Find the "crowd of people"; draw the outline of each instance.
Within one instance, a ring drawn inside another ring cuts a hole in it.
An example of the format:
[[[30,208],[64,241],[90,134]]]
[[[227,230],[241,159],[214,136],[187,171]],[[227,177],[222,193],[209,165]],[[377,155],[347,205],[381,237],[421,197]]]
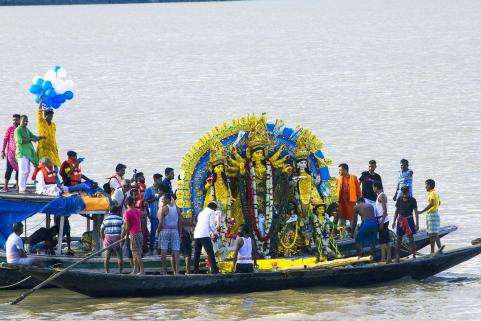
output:
[[[125,177],[127,165],[118,164],[113,175],[109,176],[102,189],[111,199],[111,212],[102,220],[101,233],[104,245],[108,250],[105,259],[105,271],[109,273],[109,264],[112,254],[116,254],[120,274],[123,268],[123,257],[129,257],[133,273],[145,274],[142,257],[160,252],[163,273],[167,273],[166,254],[171,251],[171,265],[173,273],[179,273],[180,257],[184,256],[186,273],[198,273],[200,256],[203,247],[207,253],[212,273],[218,272],[212,241],[219,237],[219,230],[215,223],[216,204],[212,201],[197,215],[195,227],[191,221],[184,220],[176,203],[172,184],[175,174],[173,168],[166,168],[163,175],[158,173],[153,175],[153,185],[147,187],[143,172],[135,172],[131,180]],[[56,142],[56,126],[53,121],[54,111],[43,109],[40,101],[37,116],[39,135],[34,135],[28,128],[28,116],[12,115],[12,125],[6,131],[3,142],[1,156],[7,163],[4,188],[0,192],[8,192],[10,179],[15,170],[18,193],[28,193],[26,186],[32,163],[35,169],[32,176],[37,194],[55,196],[68,192],[74,192],[97,188],[97,184],[83,174],[81,166],[83,159],[74,151],[68,151],[66,160],[61,163]],[[384,191],[381,177],[376,171],[376,161],[370,160],[367,170],[359,178],[349,173],[349,166],[344,163],[339,165],[339,176],[336,183],[338,198],[337,216],[334,223],[340,226],[350,225],[347,229],[355,240],[360,256],[364,247],[381,246],[381,262],[392,263],[390,225],[387,203],[388,198]],[[428,179],[425,183],[428,204],[424,209],[418,210],[417,202],[413,195],[413,173],[407,160],[402,159],[397,188],[393,200],[397,204],[391,227],[397,232],[395,261],[399,261],[400,248],[403,236],[408,238],[413,257],[417,257],[413,235],[419,230],[419,215],[426,212],[426,224],[431,243],[431,253],[435,254],[435,245],[442,251],[439,235],[440,222],[438,210],[440,203],[434,180]],[[235,244],[234,267],[239,272],[250,272],[255,261],[255,245],[249,235],[249,228],[242,224]],[[16,223],[12,234],[7,241],[7,258],[10,263],[29,264],[33,263],[27,256],[20,238],[23,228],[22,223]],[[59,218],[51,229],[42,228],[31,235],[27,241],[32,249],[42,241],[48,253],[52,253],[55,245],[54,237],[59,233]],[[70,225],[66,217],[64,228],[70,251]],[[192,243],[194,248],[194,260],[191,268]],[[357,227],[358,215],[362,223]],[[32,142],[38,142],[36,151]]]
[[[346,221],[350,221],[350,228],[351,236],[355,239],[358,252],[361,257],[363,247],[370,247],[372,253],[376,245],[380,244],[381,254],[380,262],[392,263],[391,244],[391,236],[389,232],[390,219],[387,206],[388,198],[384,191],[381,177],[376,171],[376,160],[370,160],[367,171],[363,172],[359,178],[349,173],[349,166],[344,163],[339,165],[339,177],[336,185],[339,198],[338,203],[338,223],[341,227],[346,225]],[[439,234],[440,224],[440,218],[438,210],[440,205],[439,195],[435,189],[436,183],[432,178],[425,181],[425,188],[427,192],[427,205],[423,210],[418,210],[417,200],[413,196],[413,172],[409,167],[409,161],[403,158],[400,162],[401,169],[399,173],[397,188],[393,198],[395,202],[395,211],[391,226],[396,232],[396,251],[395,261],[399,262],[402,241],[404,236],[409,240],[409,245],[413,258],[416,259],[416,247],[414,241],[414,235],[419,231],[419,215],[426,212],[426,230],[429,236],[432,255],[442,253],[444,246],[441,245]],[[361,223],[358,228],[357,219],[359,215]],[[437,245],[438,251],[434,252]]]

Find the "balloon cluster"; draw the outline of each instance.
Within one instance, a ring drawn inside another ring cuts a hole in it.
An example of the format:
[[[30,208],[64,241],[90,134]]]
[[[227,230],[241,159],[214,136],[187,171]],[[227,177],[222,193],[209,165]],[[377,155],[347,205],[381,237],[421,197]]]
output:
[[[35,76],[32,81],[29,91],[36,96],[35,101],[38,105],[40,99],[43,95],[43,104],[48,108],[58,109],[65,101],[73,99],[74,95],[72,91],[75,83],[71,80],[66,80],[67,72],[65,69],[59,66],[55,66],[53,69],[48,71],[43,78],[39,76]]]

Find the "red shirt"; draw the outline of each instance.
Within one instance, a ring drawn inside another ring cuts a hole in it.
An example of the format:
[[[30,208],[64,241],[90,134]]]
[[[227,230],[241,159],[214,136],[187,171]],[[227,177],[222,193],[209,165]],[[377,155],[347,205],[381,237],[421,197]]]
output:
[[[141,213],[139,209],[135,208],[130,208],[125,212],[124,217],[125,220],[128,224],[130,229],[129,234],[132,235],[138,232],[142,232],[141,225]]]

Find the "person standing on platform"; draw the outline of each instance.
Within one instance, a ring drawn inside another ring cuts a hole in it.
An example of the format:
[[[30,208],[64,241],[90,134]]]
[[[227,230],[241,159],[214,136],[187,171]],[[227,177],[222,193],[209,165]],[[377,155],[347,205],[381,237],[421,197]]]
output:
[[[375,216],[375,210],[373,206],[369,204],[365,203],[364,198],[360,197],[357,202],[353,210],[354,214],[354,222],[353,226],[356,228],[351,232],[353,238],[355,238],[356,247],[359,257],[362,257],[363,247],[370,247],[371,256],[373,256],[375,247],[378,241],[378,222]],[[359,229],[357,229],[357,218],[358,214],[360,216],[362,221]],[[355,230],[357,230],[357,234],[356,235]]]
[[[12,172],[15,171],[16,188],[18,188],[18,164],[16,158],[16,145],[14,135],[15,130],[19,126],[20,122],[20,115],[15,113],[12,117],[12,126],[8,127],[5,133],[2,146],[1,157],[2,159],[6,159],[6,164],[5,181],[3,189],[0,192],[9,192],[8,184],[11,178]]]
[[[37,118],[38,134],[47,138],[44,140],[39,142],[37,146],[37,154],[39,159],[46,157],[48,157],[55,168],[56,173],[61,164],[59,156],[57,144],[56,139],[56,125],[53,121],[54,111],[51,109],[42,110],[43,102],[43,95],[40,99],[40,101],[37,113]]]
[[[216,262],[212,243],[211,234],[212,234],[214,243],[218,237],[217,230],[215,226],[215,212],[217,209],[217,203],[212,202],[207,205],[207,207],[200,212],[197,217],[197,223],[194,230],[194,241],[195,245],[194,254],[194,266],[193,273],[198,275],[199,271],[200,256],[202,248],[204,248],[207,254],[212,265],[212,273],[215,274],[219,272]]]
[[[435,189],[435,182],[432,178],[425,181],[425,186],[427,193],[427,199],[428,205],[422,210],[418,214],[426,212],[426,230],[429,235],[430,239],[431,251],[431,255],[435,255],[435,244],[438,248],[438,253],[442,253],[443,248],[444,250],[444,244],[442,247],[439,235],[440,223],[440,217],[438,212],[440,204],[441,204],[440,200],[439,195]]]
[[[358,180],[356,176],[349,174],[349,168],[347,164],[343,163],[339,165],[339,176],[336,183],[336,187],[338,199],[338,222],[334,222],[340,226],[346,226],[346,221],[350,221],[351,233],[356,227],[352,224],[354,224],[354,215],[353,210],[356,205],[357,200],[361,195],[360,185]]]
[[[376,181],[382,182],[381,176],[375,172],[377,166],[375,160],[369,160],[368,171],[363,171],[359,179],[362,189],[362,195],[366,203],[370,204],[374,206],[376,202],[377,196],[373,189],[373,183]]]
[[[141,228],[141,214],[139,210],[134,207],[134,198],[128,195],[126,199],[127,210],[124,215],[124,228],[123,235],[128,235],[130,242],[130,248],[132,255],[132,259],[133,263],[132,270],[131,274],[145,274],[144,269],[142,258],[143,236]]]
[[[375,214],[378,220],[379,228],[379,243],[381,247],[381,262],[392,263],[391,252],[391,247],[389,229],[389,217],[387,211],[387,196],[383,191],[383,187],[381,181],[376,181],[372,184],[373,190],[377,196],[375,204]]]
[[[396,249],[396,263],[399,263],[400,255],[400,248],[404,234],[409,239],[413,260],[416,259],[416,246],[413,235],[416,234],[419,229],[419,218],[416,199],[409,195],[409,187],[404,185],[401,189],[402,196],[396,201],[396,210],[394,219],[392,225],[393,230],[397,223],[396,232],[397,236]],[[416,221],[414,221],[413,212],[415,215]]]
[[[43,136],[37,136],[32,133],[27,127],[28,123],[28,118],[26,115],[22,115],[20,119],[20,124],[15,130],[14,135],[16,146],[16,158],[18,163],[19,173],[19,193],[24,194],[28,193],[26,189],[26,184],[30,173],[30,169],[31,165],[38,166],[38,158],[33,145],[32,142],[37,142],[46,138]]]
[[[153,185],[147,188],[144,194],[144,202],[146,203],[151,229],[150,228],[149,250],[151,255],[157,247],[156,246],[157,240],[156,233],[158,225],[158,219],[157,215],[159,208],[159,199],[163,194],[160,189],[162,182],[162,175],[157,173],[153,175]]]
[[[405,186],[408,187],[409,191],[409,196],[413,197],[413,170],[409,169],[409,164],[408,160],[404,159],[403,158],[400,162],[401,171],[399,172],[398,183],[396,191],[394,196],[393,199],[395,201],[401,197],[402,193],[401,188]]]

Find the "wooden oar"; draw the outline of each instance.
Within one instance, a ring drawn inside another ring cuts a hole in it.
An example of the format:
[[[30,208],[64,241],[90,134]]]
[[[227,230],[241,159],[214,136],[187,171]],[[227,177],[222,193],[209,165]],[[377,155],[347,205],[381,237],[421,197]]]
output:
[[[28,296],[34,292],[57,278],[67,271],[82,263],[99,254],[109,249],[122,242],[125,239],[120,239],[107,247],[100,250],[65,268],[65,269],[54,274],[33,288],[28,291],[24,293],[12,302],[9,304],[14,305],[20,302]]]

